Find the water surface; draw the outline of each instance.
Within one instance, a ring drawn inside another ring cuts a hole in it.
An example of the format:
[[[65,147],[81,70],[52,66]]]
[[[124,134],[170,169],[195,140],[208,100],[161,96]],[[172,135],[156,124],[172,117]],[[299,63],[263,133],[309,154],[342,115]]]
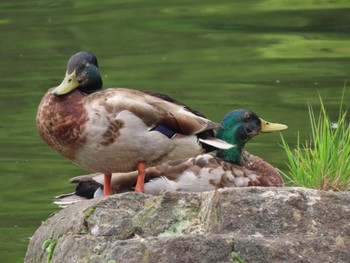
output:
[[[67,182],[69,178],[86,172],[60,156],[43,143],[36,131],[35,124],[36,110],[42,96],[47,89],[60,83],[64,75],[67,61],[71,55],[80,50],[92,51],[97,55],[105,87],[126,87],[163,92],[194,107],[213,120],[219,121],[227,111],[237,108],[249,108],[267,120],[284,123],[289,126],[289,130],[283,133],[290,145],[295,143],[298,130],[303,138],[308,138],[309,130],[307,104],[312,103],[317,111],[319,106],[318,93],[322,96],[331,117],[336,118],[342,90],[349,76],[350,56],[350,5],[348,1],[279,1],[274,0],[258,1],[201,1],[197,0],[179,1],[106,1],[102,4],[95,1],[15,1],[3,0],[0,4],[1,59],[0,66],[0,150],[1,191],[0,248],[2,262],[22,262],[29,238],[40,224],[52,213],[59,209],[50,203],[53,196],[74,190]],[[279,145],[280,139],[278,133],[255,137],[246,148],[251,152],[264,158],[274,165],[286,170],[284,153]],[[347,92],[345,102],[349,102],[350,92]]]

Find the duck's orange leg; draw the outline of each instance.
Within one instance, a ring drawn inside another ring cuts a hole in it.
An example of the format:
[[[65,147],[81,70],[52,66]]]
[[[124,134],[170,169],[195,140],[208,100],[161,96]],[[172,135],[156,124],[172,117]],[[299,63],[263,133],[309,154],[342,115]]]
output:
[[[104,174],[104,187],[103,194],[104,196],[108,196],[112,194],[111,183],[111,178],[112,174],[110,173],[106,173],[108,174]]]
[[[135,192],[139,192],[142,193],[144,192],[144,188],[145,172],[146,166],[145,162],[139,162],[137,167],[138,169],[138,174],[137,183],[135,188]]]

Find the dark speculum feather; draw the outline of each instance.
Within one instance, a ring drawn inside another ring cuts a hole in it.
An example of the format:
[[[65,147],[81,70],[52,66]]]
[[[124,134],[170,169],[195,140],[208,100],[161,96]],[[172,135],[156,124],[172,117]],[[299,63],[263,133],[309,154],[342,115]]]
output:
[[[171,138],[177,133],[174,131],[166,125],[162,124],[159,124],[153,128],[152,131],[156,131],[161,133],[169,138]]]

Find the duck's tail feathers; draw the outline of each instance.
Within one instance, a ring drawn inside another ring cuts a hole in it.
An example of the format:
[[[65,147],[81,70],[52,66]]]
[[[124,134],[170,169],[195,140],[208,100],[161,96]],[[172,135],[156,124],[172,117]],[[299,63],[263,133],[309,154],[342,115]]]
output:
[[[58,195],[60,196],[55,196],[55,199],[53,203],[57,205],[62,208],[64,208],[71,205],[82,201],[85,200],[96,198],[100,196],[102,196],[103,184],[98,183],[98,182],[93,179],[95,177],[91,176],[82,176],[80,181],[76,181],[78,177],[74,177],[76,178],[74,182],[78,182],[75,192],[66,194]]]
[[[237,146],[232,144],[231,144],[223,140],[221,140],[217,138],[212,137],[208,137],[205,139],[199,138],[199,140],[200,142],[211,146],[217,149],[222,149],[226,150]]]
[[[55,196],[55,200],[52,202],[57,205],[61,208],[64,208],[87,199],[87,198],[76,195],[74,191],[73,193],[58,195],[60,196]]]

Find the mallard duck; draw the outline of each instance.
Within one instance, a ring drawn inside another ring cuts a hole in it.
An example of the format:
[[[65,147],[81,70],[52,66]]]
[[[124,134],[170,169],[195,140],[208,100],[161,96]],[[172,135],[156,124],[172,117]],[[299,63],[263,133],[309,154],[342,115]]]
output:
[[[202,154],[195,157],[169,161],[157,166],[147,168],[145,172],[146,176],[145,193],[156,194],[164,190],[173,191],[187,191],[194,192],[207,191],[225,187],[267,186],[283,186],[283,181],[280,175],[273,166],[256,156],[250,154],[244,150],[245,144],[256,135],[266,133],[287,129],[287,125],[267,122],[260,118],[253,112],[249,110],[240,109],[232,111],[225,116],[221,123],[222,127],[218,128],[215,136],[230,143],[236,145],[236,147],[218,150],[216,156],[208,154]],[[93,198],[99,195],[99,188],[103,188],[102,174],[93,174],[73,178],[70,182],[79,183],[75,192],[70,194],[62,195],[57,198],[56,203],[61,204],[68,204],[86,198]],[[113,189],[115,193],[130,191],[135,184],[137,175],[136,172],[121,174],[113,174],[112,179]]]
[[[165,95],[161,95],[123,88],[113,88],[102,90],[102,79],[99,72],[97,58],[90,52],[79,52],[69,59],[65,78],[59,86],[48,90],[42,99],[38,108],[36,120],[36,126],[43,140],[58,153],[86,169],[104,174],[104,195],[111,195],[111,174],[117,172],[126,172],[139,170],[136,191],[143,192],[144,173],[145,165],[153,166],[166,161],[183,157],[191,157],[216,148],[229,148],[234,146],[214,137],[213,130],[221,125],[193,113],[187,107]]]

